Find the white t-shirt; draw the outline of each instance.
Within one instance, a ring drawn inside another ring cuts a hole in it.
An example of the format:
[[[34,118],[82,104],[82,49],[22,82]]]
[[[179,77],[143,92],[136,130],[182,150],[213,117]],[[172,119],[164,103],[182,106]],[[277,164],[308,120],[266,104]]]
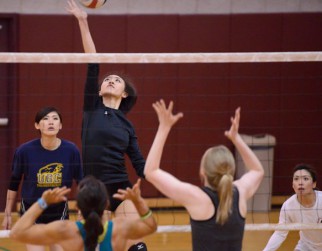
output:
[[[283,203],[280,213],[279,220],[279,224],[288,223],[322,223],[322,191],[315,191],[316,195],[316,201],[313,207],[308,208],[304,207],[299,203],[297,199],[296,193]],[[322,251],[322,231],[318,230],[299,230],[300,239],[297,244],[295,250],[308,251]],[[272,251],[277,250],[286,238],[289,231],[275,231],[268,242],[263,251]]]

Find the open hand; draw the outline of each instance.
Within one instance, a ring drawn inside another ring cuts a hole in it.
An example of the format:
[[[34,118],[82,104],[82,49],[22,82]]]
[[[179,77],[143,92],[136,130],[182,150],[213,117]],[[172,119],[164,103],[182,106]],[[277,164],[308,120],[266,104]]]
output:
[[[225,132],[225,136],[229,138],[229,139],[233,141],[236,137],[238,134],[240,118],[240,112],[241,108],[239,107],[238,107],[235,112],[235,116],[233,117],[231,117],[231,125],[230,130],[226,131]]]
[[[171,128],[179,119],[183,117],[183,113],[182,112],[176,113],[178,114],[173,114],[173,108],[174,104],[173,101],[170,101],[169,105],[167,108],[163,99],[159,100],[152,104],[152,105],[158,116],[160,126],[165,126]]]
[[[62,202],[67,200],[66,194],[67,195],[71,190],[71,189],[64,186],[65,187],[57,187],[53,189],[45,190],[47,191],[43,192],[42,197],[48,205],[57,203]]]
[[[72,14],[78,19],[86,19],[87,17],[87,13],[78,6],[75,2],[75,0],[68,0],[68,6],[66,8],[67,11]]]
[[[123,201],[127,199],[130,200],[135,201],[141,198],[141,191],[140,189],[141,179],[138,179],[137,181],[132,188],[122,189],[118,189],[117,193],[112,196],[117,199],[123,200]]]

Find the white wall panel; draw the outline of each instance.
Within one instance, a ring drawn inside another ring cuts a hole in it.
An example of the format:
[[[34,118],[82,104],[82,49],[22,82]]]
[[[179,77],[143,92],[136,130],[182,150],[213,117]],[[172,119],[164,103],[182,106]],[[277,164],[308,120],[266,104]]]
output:
[[[158,14],[162,13],[167,14],[216,14],[239,13],[267,13],[296,12],[322,12],[322,0],[107,0],[108,2],[102,8],[87,11],[92,14]],[[64,7],[66,6],[67,0],[0,0],[0,13],[13,13],[36,14],[67,14]]]

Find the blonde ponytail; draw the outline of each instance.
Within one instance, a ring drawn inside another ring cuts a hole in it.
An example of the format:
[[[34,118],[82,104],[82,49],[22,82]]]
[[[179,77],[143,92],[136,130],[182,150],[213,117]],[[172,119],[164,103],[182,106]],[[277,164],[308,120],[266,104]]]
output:
[[[218,186],[219,206],[217,210],[216,217],[216,222],[222,225],[226,222],[231,212],[232,203],[233,191],[233,186],[232,181],[233,183],[233,178],[232,176],[228,174],[224,174],[220,180]]]
[[[220,224],[224,224],[228,219],[231,212],[233,193],[233,178],[235,171],[235,161],[233,155],[227,147],[222,145],[214,147],[207,150],[203,156],[201,162],[201,167],[209,185],[210,185],[213,190],[217,191],[219,199],[219,206],[216,210],[216,222]]]

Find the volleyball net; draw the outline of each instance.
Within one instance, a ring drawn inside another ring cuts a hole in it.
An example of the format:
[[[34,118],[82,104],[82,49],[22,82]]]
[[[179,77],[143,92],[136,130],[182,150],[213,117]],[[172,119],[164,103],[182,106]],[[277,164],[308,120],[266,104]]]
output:
[[[9,86],[0,96],[7,100],[8,118],[1,118],[2,123],[1,130],[2,136],[14,134],[15,142],[7,146],[3,145],[1,149],[11,154],[18,145],[35,137],[33,122],[34,115],[41,106],[50,105],[58,107],[64,115],[62,137],[75,142],[80,146],[81,117],[83,84],[86,76],[86,64],[92,62],[101,63],[101,74],[115,70],[125,72],[133,79],[138,90],[139,99],[135,108],[128,116],[135,126],[142,151],[146,157],[157,128],[157,118],[150,104],[158,99],[174,100],[176,110],[184,112],[185,116],[174,128],[167,142],[162,163],[164,167],[180,179],[199,185],[199,162],[204,151],[212,145],[221,144],[227,145],[234,151],[232,144],[222,134],[230,125],[229,119],[236,107],[242,106],[240,133],[254,136],[253,140],[260,135],[273,135],[276,139],[276,144],[270,146],[268,141],[259,146],[252,145],[253,149],[261,151],[261,161],[267,161],[267,166],[264,181],[266,187],[255,195],[262,198],[258,201],[254,200],[249,204],[246,231],[299,230],[303,229],[322,230],[321,224],[277,224],[277,216],[273,219],[271,215],[271,199],[274,194],[287,196],[292,194],[292,169],[295,164],[304,162],[312,164],[317,167],[322,164],[321,150],[322,114],[322,52],[259,52],[257,53],[99,53],[95,54],[73,53],[0,53],[0,67],[15,68],[5,72],[1,79],[2,85],[14,83],[14,88]],[[189,218],[185,218],[180,224],[176,224],[176,209],[170,206],[163,211],[173,212],[173,221],[168,225],[159,225],[158,232],[190,232]],[[162,198],[161,194],[150,185],[145,183],[142,188],[142,192],[145,197]],[[256,206],[267,199],[269,204],[263,209],[257,210]],[[4,184],[0,196],[3,202],[6,198],[6,192]],[[8,237],[8,231],[0,231],[0,238]],[[5,168],[10,170],[11,155]],[[135,176],[129,167],[131,178]],[[11,97],[16,104],[10,104]]]

